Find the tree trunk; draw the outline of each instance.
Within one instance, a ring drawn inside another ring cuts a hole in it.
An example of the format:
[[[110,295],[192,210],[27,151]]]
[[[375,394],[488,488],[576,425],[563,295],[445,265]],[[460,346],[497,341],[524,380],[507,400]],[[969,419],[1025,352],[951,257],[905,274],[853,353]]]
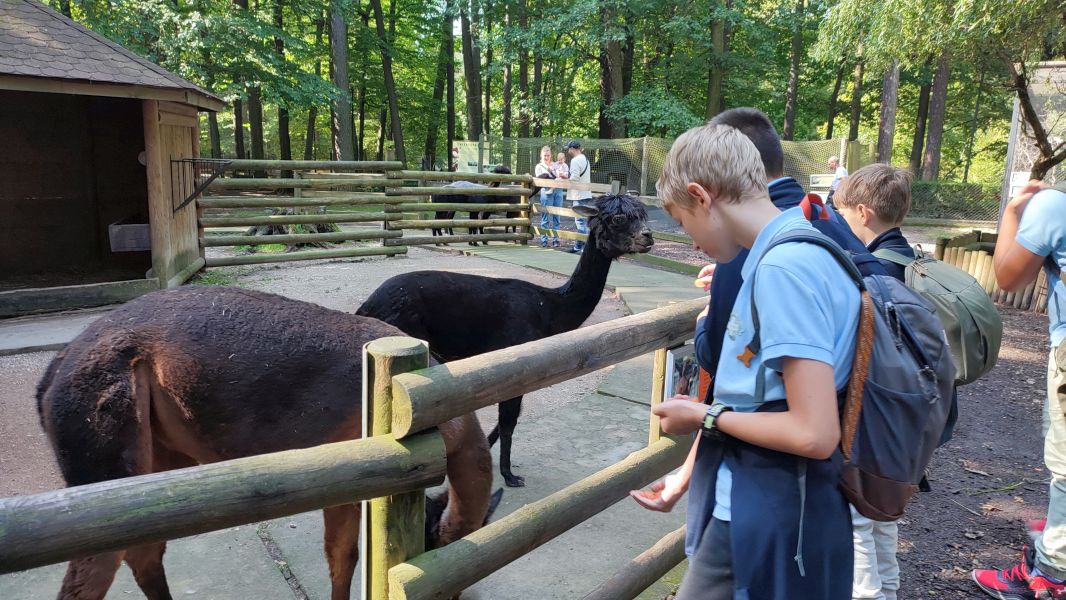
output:
[[[611,39],[607,44],[608,81],[610,88],[610,93],[606,103],[608,107],[624,97],[624,84],[623,69],[624,59],[621,41]],[[611,117],[608,122],[610,138],[614,139],[626,137],[626,124],[624,119],[617,117]]]
[[[503,103],[501,119],[501,133],[504,138],[510,138],[512,134],[512,66],[510,58],[505,55],[503,69],[503,78],[502,89]],[[505,30],[510,28],[510,9],[505,4],[504,26]],[[504,163],[510,164],[509,154],[510,146],[509,141],[505,148],[505,156]]]
[[[70,0],[60,0],[60,5],[61,13],[68,18],[72,18],[71,7]]]
[[[1040,154],[1040,158],[1034,162],[1030,172],[1030,179],[1043,180],[1047,173],[1066,160],[1066,144],[1057,141],[1053,143],[1047,130],[1041,120],[1029,92],[1029,78],[1024,66],[1019,70],[1008,58],[1005,62],[1011,77],[1011,87],[1017,96],[1020,112]]]
[[[379,112],[379,126],[376,147],[376,160],[380,161],[384,160],[384,144],[386,136],[387,120],[387,108],[382,107]]]
[[[533,97],[538,99],[538,106],[544,106],[539,100],[547,96],[543,93],[544,80],[543,79],[543,60],[539,53],[534,56],[533,65],[533,79],[532,81]],[[544,124],[544,120],[538,116],[533,122],[533,137],[539,137],[542,135],[542,129]],[[526,119],[526,127],[527,131],[525,137],[529,137],[528,126],[528,119]],[[543,112],[543,109],[537,112]]]
[[[244,125],[243,104],[242,99],[238,98],[233,101],[234,123],[234,129],[235,151],[237,158],[242,159],[247,158],[244,135]]]
[[[491,0],[487,0],[483,13],[485,30],[486,34],[485,39],[490,40],[485,52],[486,59],[483,71],[485,73],[484,90],[484,108],[483,112],[484,124],[484,131],[487,135],[491,133],[491,94],[493,51],[493,47],[491,43],[492,35],[492,27],[491,14],[492,7]]]
[[[838,69],[832,93],[828,102],[827,111],[827,120],[826,135],[825,139],[830,140],[833,138],[834,128],[834,122],[838,112],[838,100],[841,87],[846,66],[846,59],[842,59]]]
[[[931,82],[925,82],[920,86],[920,90],[915,129],[910,157],[910,170],[915,177],[921,177],[922,158],[928,118],[929,101],[931,92]],[[926,62],[925,71],[931,66],[932,56]],[[927,74],[923,70],[923,77]]]
[[[518,133],[519,138],[530,138],[530,114],[527,103],[529,99],[529,59],[527,49],[524,44],[519,44],[518,51],[518,97],[522,107],[517,113]],[[519,28],[523,31],[527,29],[527,11],[526,0],[517,0],[517,7]],[[534,65],[534,84],[538,83],[537,74],[537,66],[540,60],[539,53],[536,54]],[[540,129],[539,119],[536,119],[537,135],[540,135]],[[534,89],[534,96],[538,98],[537,89],[535,84]]]
[[[864,64],[861,55],[855,66],[852,90],[851,108],[848,139],[850,141],[857,140],[861,118],[861,107],[864,67]]]
[[[713,20],[711,24],[712,47],[708,73],[706,118],[710,119],[724,110],[723,95],[724,67],[723,59],[726,52],[726,24],[724,19],[719,18]]]
[[[466,82],[467,139],[476,142],[481,132],[482,121],[481,106],[481,88],[480,55],[476,39],[476,32],[472,30],[467,0],[461,0],[461,18],[462,50],[464,66],[464,78]]]
[[[348,66],[348,27],[340,0],[331,0],[329,8],[331,59],[331,78],[337,91],[332,103],[332,113],[331,126],[333,141],[333,153],[337,160],[354,160],[354,153],[351,99]]]
[[[622,91],[623,97],[629,94],[632,87],[634,63],[635,45],[635,41],[632,29],[627,26],[627,31],[625,41],[623,48],[622,75]]]
[[[897,107],[899,82],[899,59],[895,59],[886,71],[883,80],[877,147],[877,160],[882,163],[891,164]]]
[[[392,49],[392,39],[386,35],[384,18],[380,0],[370,0],[370,4],[374,12],[382,60],[384,80],[387,98],[392,137],[397,160],[402,163],[406,163],[403,137],[399,112],[396,86],[393,74],[391,57]]]
[[[795,129],[795,119],[797,103],[799,71],[802,48],[802,25],[805,0],[797,0],[793,17],[794,22],[791,42],[789,80],[786,94],[785,111],[782,138],[790,141],[794,139]]]
[[[365,160],[367,155],[365,140],[366,135],[367,95],[368,75],[369,49],[366,44],[360,44],[360,83],[358,91],[358,128],[355,133],[356,146],[355,151],[356,160]],[[360,13],[364,31],[369,30],[369,9],[363,9]]]
[[[221,141],[217,112],[211,111],[208,113],[209,133],[211,158],[222,158]]]
[[[968,176],[972,161],[973,147],[978,126],[980,114],[981,103],[984,93],[984,86],[986,71],[984,64],[980,68],[980,73],[974,111],[971,123],[967,146],[963,178],[963,183],[968,183]]]
[[[280,100],[277,111],[280,160],[292,160],[289,114],[288,110]],[[275,0],[273,14],[275,27],[280,31],[284,31],[284,21],[283,16],[284,0]],[[285,61],[284,39],[277,35],[274,39],[275,50],[280,61]]]
[[[313,160],[315,155],[314,151],[317,134],[317,115],[318,109],[317,105],[312,104],[308,111],[307,127],[306,132],[303,156],[305,160]],[[324,26],[324,18],[319,14],[316,20],[315,49],[321,48]],[[321,78],[321,59],[315,61],[315,71],[316,77]]]
[[[453,170],[453,162],[452,151],[455,139],[455,110],[454,43],[454,0],[446,0],[446,23],[444,27],[444,42],[447,56],[446,71],[447,80],[446,84],[447,100],[446,117],[447,121],[447,145],[446,150],[448,170]]]
[[[261,99],[261,90],[258,86],[254,86],[249,89],[248,100],[248,116],[251,144],[251,157],[254,159],[263,159],[264,157],[263,107]]]
[[[945,51],[940,57],[934,78],[931,93],[928,130],[923,159],[922,174],[922,180],[936,180],[939,176],[940,159],[941,149],[946,113],[947,90],[950,77],[949,53]]]
[[[433,170],[437,149],[437,143],[444,92],[447,76],[447,62],[449,58],[446,37],[452,25],[448,19],[444,17],[441,35],[440,51],[438,57],[437,69],[434,82],[433,97],[428,122],[425,145],[423,155],[423,170]],[[450,146],[447,154],[450,156]]]

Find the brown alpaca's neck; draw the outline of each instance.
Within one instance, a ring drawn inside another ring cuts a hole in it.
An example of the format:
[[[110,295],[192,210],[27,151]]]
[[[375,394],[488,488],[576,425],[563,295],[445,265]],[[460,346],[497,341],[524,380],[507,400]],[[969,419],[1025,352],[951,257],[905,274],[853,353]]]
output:
[[[557,309],[551,326],[556,333],[576,329],[592,314],[602,295],[610,268],[611,260],[600,251],[591,232],[588,241],[575,269],[567,283],[554,291],[557,297]]]

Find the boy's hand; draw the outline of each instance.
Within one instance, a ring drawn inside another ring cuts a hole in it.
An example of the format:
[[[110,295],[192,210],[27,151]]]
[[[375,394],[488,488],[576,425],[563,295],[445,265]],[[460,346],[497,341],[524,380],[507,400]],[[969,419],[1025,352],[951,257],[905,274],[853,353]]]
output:
[[[647,509],[660,512],[670,512],[680,498],[687,491],[688,481],[680,472],[669,475],[651,484],[647,490],[632,490],[629,495],[639,504]]]
[[[716,268],[716,265],[707,265],[702,268],[694,281],[694,285],[697,287],[702,287],[705,292],[709,291],[712,281],[714,272]]]
[[[1009,201],[1006,208],[1013,211],[1019,216],[1024,212],[1025,208],[1033,195],[1042,190],[1045,186],[1042,181],[1034,179],[1025,184]]]
[[[678,435],[689,434],[699,429],[702,424],[707,408],[703,403],[691,401],[686,397],[678,398],[676,396],[652,408],[652,412],[660,418],[660,427],[667,433]]]

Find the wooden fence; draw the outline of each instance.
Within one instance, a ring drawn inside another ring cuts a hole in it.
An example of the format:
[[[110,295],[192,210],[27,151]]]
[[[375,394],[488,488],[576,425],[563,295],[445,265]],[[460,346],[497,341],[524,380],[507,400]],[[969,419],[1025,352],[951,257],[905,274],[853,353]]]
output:
[[[425,343],[407,338],[386,338],[369,343],[366,349],[363,398],[365,439],[252,457],[0,500],[0,575],[145,543],[177,538],[355,501],[368,501],[363,584],[370,600],[448,598],[617,502],[682,464],[692,440],[662,436],[656,419],[650,419],[648,446],[614,465],[523,508],[444,548],[423,553],[425,490],[443,481],[446,450],[436,426],[450,419],[656,350],[653,404],[663,401],[666,351],[691,337],[693,319],[707,301],[693,300],[429,369]],[[631,599],[683,560],[683,533],[675,530],[588,594],[590,598]]]
[[[1048,281],[1042,268],[1038,276],[1020,292],[1007,292],[998,287],[992,265],[992,260],[997,234],[985,231],[975,230],[969,233],[952,238],[945,237],[938,239],[935,248],[934,257],[962,269],[974,277],[996,303],[1015,308],[1041,313],[1046,312],[1047,305]]]
[[[232,160],[226,169],[227,175],[210,183],[208,195],[197,199],[198,237],[205,266],[210,267],[317,259],[405,254],[409,246],[446,243],[504,241],[525,242],[530,238],[528,200],[532,178],[527,175],[469,174],[403,170],[402,163],[375,161],[316,161]],[[429,202],[427,196],[457,192],[454,188],[443,187],[441,183],[456,180],[508,184],[504,187],[477,189],[477,195],[519,197],[520,203],[445,204]],[[276,243],[295,247],[302,244],[345,244],[336,248],[277,253],[267,252],[220,257],[205,257],[204,248],[255,246]],[[347,225],[337,231],[257,235],[233,229],[265,226],[320,225]],[[516,213],[517,217],[482,219],[475,224],[485,232],[476,235],[469,219],[430,219],[427,214],[439,211]],[[469,234],[439,237],[408,235],[408,231],[456,227],[471,229]],[[515,228],[511,234],[497,227]],[[251,177],[238,177],[240,173],[255,175]],[[269,171],[277,176],[263,176]]]

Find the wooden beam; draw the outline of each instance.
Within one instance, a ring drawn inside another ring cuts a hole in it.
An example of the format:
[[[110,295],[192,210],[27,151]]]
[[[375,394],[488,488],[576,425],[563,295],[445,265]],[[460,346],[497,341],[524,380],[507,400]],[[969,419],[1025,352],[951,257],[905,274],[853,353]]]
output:
[[[692,245],[692,240],[689,236],[682,234],[676,234],[658,231],[652,231],[652,235],[653,239],[683,244],[688,245]]]
[[[652,386],[650,408],[653,409],[664,402],[665,398],[666,381],[667,373],[671,370],[667,364],[668,352],[665,348],[655,350],[653,359]],[[650,412],[648,445],[651,445],[659,441],[663,436],[660,425],[660,418]]]
[[[335,443],[114,480],[31,495],[0,499],[3,526],[0,530],[0,575],[137,545],[188,536],[351,502],[431,487],[442,482],[445,474],[445,447],[437,431],[399,442],[389,437]]]
[[[504,241],[522,241],[532,239],[531,233],[502,233],[500,234],[480,234],[433,236],[419,236],[405,237],[398,239],[390,239],[385,242],[386,246],[401,245],[406,246],[477,242]]]
[[[363,586],[368,598],[384,600],[388,597],[388,572],[390,568],[425,551],[425,493],[422,489],[369,500],[367,514],[367,553],[364,557],[364,575]],[[429,364],[428,348],[425,342],[407,337],[387,337],[371,341],[364,349],[364,366],[365,370],[363,404],[366,410],[363,426],[363,437],[388,435],[391,430],[391,377],[397,374],[424,368]]]
[[[159,114],[159,124],[173,126],[189,128],[197,128],[199,124],[197,116],[191,116],[193,117],[161,111]]]
[[[206,260],[203,256],[196,259],[168,281],[166,287],[171,288],[178,287],[183,284],[194,275],[206,266]]]
[[[529,205],[498,203],[473,203],[469,204],[459,203],[399,203],[385,207],[385,212],[432,212],[445,211],[468,212],[480,211],[501,212],[519,212]]]
[[[538,187],[570,190],[589,191],[604,194],[612,193],[612,185],[608,184],[588,183],[579,182],[561,179],[553,179],[533,178],[532,183]]]
[[[543,214],[545,213],[570,218],[580,218],[580,216],[570,208],[560,207],[547,207],[540,204],[533,204],[533,212],[537,214]]]
[[[304,195],[300,197],[278,196],[206,196],[196,200],[202,208],[261,208],[341,206],[345,205],[358,206],[389,205],[404,203],[419,199],[415,197],[387,197],[380,193],[366,193],[347,196],[310,196]]]
[[[471,196],[530,196],[532,191],[527,188],[517,187],[501,187],[465,188],[443,187],[402,187],[398,188],[386,188],[385,193],[388,196],[404,195],[415,196],[441,195],[466,197]]]
[[[207,257],[206,267],[212,267],[275,263],[308,260],[360,257],[384,255],[388,256],[407,253],[407,247],[391,247],[373,246],[365,247],[325,250],[302,251],[287,253],[265,253],[223,257]]]
[[[633,453],[622,461],[545,498],[520,508],[511,514],[472,533],[460,541],[418,556],[390,570],[390,600],[450,599],[480,580],[627,497],[630,490],[641,488],[680,465],[685,458],[692,439],[686,438],[664,439],[653,445]]]
[[[308,171],[313,170],[320,170],[338,172],[378,172],[402,168],[404,164],[397,161],[326,161],[304,160],[268,160],[246,159],[235,159],[226,167],[226,171],[251,170]]]
[[[161,288],[158,278],[143,279],[80,285],[0,291],[0,318],[5,318],[29,314],[95,307],[124,302]]]
[[[245,235],[215,235],[208,237],[201,237],[199,242],[202,247],[214,247],[269,244],[277,243],[282,244],[296,244],[322,242],[339,242],[355,240],[376,240],[388,238],[401,238],[402,232],[398,231],[386,231],[378,229],[366,229],[358,231],[346,231],[327,233],[301,234],[287,234],[251,236]]]
[[[685,559],[685,527],[681,527],[663,537],[653,546],[630,561],[607,580],[585,595],[581,600],[633,600]]]
[[[170,165],[163,142],[158,121],[158,101],[146,100],[142,103],[142,117],[146,165],[148,214],[151,249],[152,270],[155,276],[165,283],[172,277],[171,268],[175,255],[173,248],[171,225],[175,217],[172,200],[170,196]]]
[[[256,189],[261,188],[284,189],[327,189],[341,187],[380,187],[390,183],[382,178],[320,178],[312,179],[308,178],[300,179],[276,178],[236,178],[228,177],[216,179],[209,185],[209,189]]]
[[[705,297],[626,317],[612,320],[558,335],[434,367],[422,371],[400,375],[394,378],[394,433],[401,438],[487,406],[568,380],[641,355],[654,350],[679,344],[692,337],[692,325],[696,315],[708,304]]]
[[[299,224],[341,223],[372,222],[402,219],[404,215],[369,212],[364,213],[354,212],[352,213],[332,213],[305,215],[279,215],[220,217],[204,217],[199,221],[203,227],[229,227],[263,225]]]
[[[122,98],[172,102],[190,105],[203,109],[217,112],[226,109],[227,105],[221,99],[190,90],[178,89],[166,89],[132,85],[57,79],[32,76],[0,75],[0,89],[8,90]]]
[[[391,170],[386,174],[389,179],[420,181],[457,181],[529,183],[534,180],[529,174],[509,174],[454,172],[433,171]]]
[[[495,219],[435,219],[413,220],[390,220],[390,229],[418,229],[451,228],[460,227],[465,228],[499,226],[530,226],[530,219],[514,218],[499,218]]]
[[[550,237],[556,237],[572,241],[588,241],[588,235],[564,230],[559,230],[545,229],[538,226],[531,226],[531,229],[535,236],[543,235],[547,235]]]

